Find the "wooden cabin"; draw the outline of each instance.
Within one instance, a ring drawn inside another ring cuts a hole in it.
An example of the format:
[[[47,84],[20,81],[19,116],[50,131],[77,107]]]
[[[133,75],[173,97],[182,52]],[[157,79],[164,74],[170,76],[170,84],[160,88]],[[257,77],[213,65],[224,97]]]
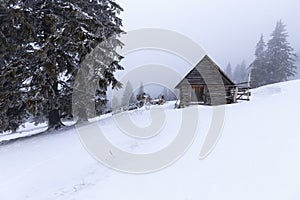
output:
[[[211,58],[205,55],[201,61],[179,82],[175,88],[179,90],[179,96],[180,100],[179,107],[185,107],[191,105],[220,105],[233,103],[237,101],[238,88],[236,84],[225,74]]]

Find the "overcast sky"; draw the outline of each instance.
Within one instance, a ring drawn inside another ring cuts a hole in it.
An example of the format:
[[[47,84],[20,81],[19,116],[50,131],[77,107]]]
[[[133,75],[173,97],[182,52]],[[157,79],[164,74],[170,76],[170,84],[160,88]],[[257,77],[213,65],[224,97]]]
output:
[[[207,51],[210,56],[223,68],[230,61],[234,67],[244,59],[248,65],[252,61],[256,43],[257,43],[261,34],[265,35],[267,41],[277,22],[280,18],[287,26],[287,30],[289,34],[288,40],[297,52],[300,52],[300,0],[209,0],[116,0],[125,10],[121,16],[123,20],[125,32],[126,31],[142,28],[162,28],[172,30],[187,36],[196,42]]]

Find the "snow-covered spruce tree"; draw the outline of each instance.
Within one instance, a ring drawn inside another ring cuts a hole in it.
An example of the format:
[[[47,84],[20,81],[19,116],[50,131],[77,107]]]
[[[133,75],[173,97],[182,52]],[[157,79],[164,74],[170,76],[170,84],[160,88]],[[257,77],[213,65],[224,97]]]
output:
[[[297,75],[296,73],[298,80],[300,77],[300,49],[297,54],[296,60],[297,70]]]
[[[295,76],[292,77],[288,80],[293,80],[300,79],[300,49],[296,55],[295,62],[296,69],[295,72],[296,70]]]
[[[234,71],[233,76],[234,81],[238,84],[241,83],[247,82],[248,75],[248,71],[247,70],[245,61],[242,61],[242,63],[237,65]]]
[[[122,85],[114,76],[114,71],[124,69],[119,65],[119,61],[123,58],[115,51],[116,47],[121,46],[121,42],[117,40],[115,35],[107,38],[93,49],[90,54],[87,55],[84,61],[80,64],[81,68],[78,72],[76,78],[76,84],[74,85],[75,91],[73,91],[73,112],[79,117],[78,122],[83,121],[87,121],[89,117],[94,117],[103,110],[103,107],[106,107],[107,100],[106,97],[107,88],[111,85],[113,89],[118,89],[122,87]]]
[[[64,105],[71,105],[71,98],[73,90],[73,84],[81,63],[90,52],[99,44],[108,38],[117,36],[123,32],[121,29],[122,21],[117,17],[122,8],[112,0],[90,0],[92,1],[78,0],[71,1],[65,0],[54,0],[50,1],[44,0],[29,1],[21,0],[11,0],[1,4],[2,8],[8,9],[10,14],[8,19],[12,22],[10,27],[1,27],[0,35],[7,44],[11,48],[11,52],[20,51],[17,55],[1,52],[2,63],[4,71],[3,74],[7,75],[9,68],[9,64],[17,60],[20,66],[25,72],[19,82],[23,83],[21,89],[26,92],[27,97],[24,101],[27,110],[40,122],[47,118],[49,128],[58,128],[62,125],[60,118],[62,114],[70,114],[71,108]],[[99,91],[105,92],[104,87],[111,84],[113,87],[119,84],[112,74],[116,71],[123,68],[118,64],[122,56],[117,56],[103,72],[104,73],[99,82]],[[11,88],[10,92],[16,90]],[[19,61],[24,59],[24,63]]]
[[[133,97],[133,87],[131,83],[130,82],[129,80],[126,84],[123,94],[122,100],[121,101],[122,107],[125,107],[134,102]]]
[[[23,41],[30,41],[34,38],[30,30],[30,26],[26,21],[31,19],[28,14],[18,10],[12,10],[6,7],[2,4],[0,4],[0,19],[1,23],[0,32],[0,105],[0,133],[6,131],[16,131],[19,126],[29,117],[28,113],[26,109],[26,104],[25,99],[28,99],[27,87],[30,80],[30,71],[28,70],[29,66],[35,64],[34,54],[30,51],[32,47],[29,44],[25,45]]]
[[[251,71],[251,87],[255,88],[263,85],[267,84],[266,80],[267,74],[267,62],[265,52],[266,44],[265,44],[263,35],[261,35],[260,39],[256,46],[255,55],[255,60],[251,63],[249,67]]]
[[[267,76],[265,77],[266,81],[265,84],[271,84],[286,81],[291,77],[295,75],[296,71],[295,60],[294,60],[296,55],[292,52],[294,51],[287,40],[288,34],[286,30],[286,26],[281,20],[278,21],[274,31],[271,35],[271,39],[269,40],[265,54],[266,58],[266,64]]]
[[[144,90],[144,86],[142,81],[139,88],[138,87],[138,92],[136,96],[137,103],[139,107],[140,107],[144,106],[145,94],[146,94]]]
[[[118,110],[118,108],[119,110],[121,106],[120,105],[119,100],[115,97],[113,97],[111,101],[111,109],[113,112]]]
[[[162,94],[161,97],[163,96],[164,100],[166,101],[170,101],[170,93],[168,88],[167,87],[163,87],[163,90],[161,94]]]
[[[233,72],[230,61],[225,69],[225,72],[228,77],[232,79],[233,79]]]
[[[144,95],[145,94],[143,82],[141,82],[140,85],[138,92],[138,95]]]

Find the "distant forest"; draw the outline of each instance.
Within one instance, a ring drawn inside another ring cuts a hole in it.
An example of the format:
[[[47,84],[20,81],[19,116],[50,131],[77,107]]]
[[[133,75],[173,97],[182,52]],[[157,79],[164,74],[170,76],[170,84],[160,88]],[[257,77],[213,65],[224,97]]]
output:
[[[288,37],[288,33],[286,29],[286,25],[281,21],[278,21],[274,30],[271,35],[269,42],[265,43],[263,34],[261,36],[258,43],[257,43],[254,55],[255,55],[255,59],[249,66],[243,61],[234,68],[229,63],[225,69],[225,71],[230,78],[238,84],[248,82],[250,77],[250,85],[254,88],[266,85],[290,80],[300,78],[300,49],[297,55],[287,39]]]

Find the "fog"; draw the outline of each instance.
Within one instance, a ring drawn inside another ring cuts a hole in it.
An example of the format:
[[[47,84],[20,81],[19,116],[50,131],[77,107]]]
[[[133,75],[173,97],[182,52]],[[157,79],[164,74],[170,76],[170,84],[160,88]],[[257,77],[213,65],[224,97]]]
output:
[[[300,4],[300,0],[283,0],[285,1],[263,0],[258,1],[252,0],[188,0],[184,1],[180,0],[116,0],[124,8],[124,12],[121,15],[124,25],[124,30],[129,31],[141,28],[162,28],[171,30],[185,35],[199,44],[221,67],[225,67],[230,61],[233,67],[244,59],[248,65],[254,59],[254,55],[255,46],[258,41],[261,34],[264,34],[266,42],[268,40],[271,33],[274,29],[277,21],[281,18],[287,26],[287,30],[289,34],[288,40],[294,48],[296,52],[300,52],[300,28],[299,24],[300,14],[299,10]]]

